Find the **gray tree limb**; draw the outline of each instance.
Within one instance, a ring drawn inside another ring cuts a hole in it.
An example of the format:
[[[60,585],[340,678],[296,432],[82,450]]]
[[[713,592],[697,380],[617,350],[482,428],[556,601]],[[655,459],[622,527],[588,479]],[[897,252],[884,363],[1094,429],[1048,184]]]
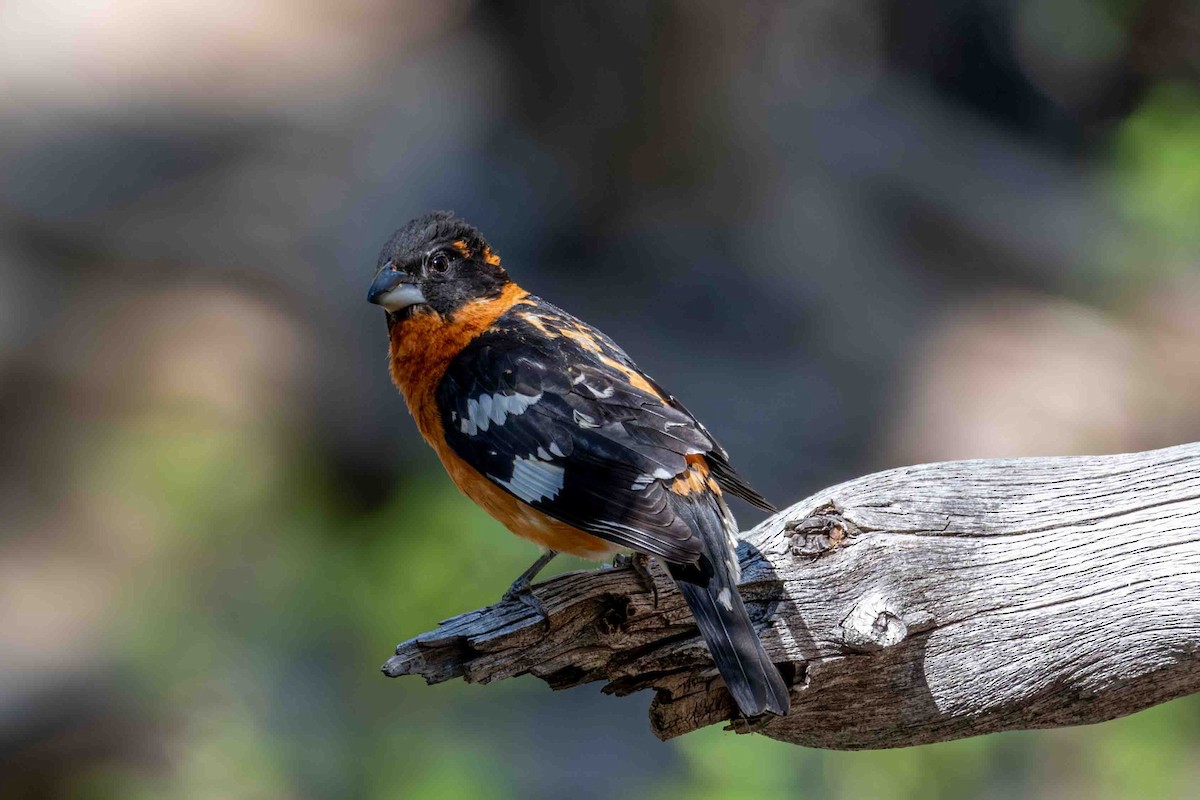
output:
[[[1007,730],[1074,725],[1112,719],[1200,689],[1200,443],[1156,451],[1112,456],[949,462],[898,469],[867,476],[824,490],[767,520],[748,534],[742,547],[743,593],[769,650],[793,684],[793,712],[789,717],[733,722],[735,728],[806,746],[842,749],[899,747]],[[431,683],[457,678],[483,683],[529,673],[559,689],[602,679],[605,692],[621,694],[654,687],[650,711],[652,730],[663,739],[733,718],[734,708],[677,591],[661,567],[654,565],[659,604],[630,569],[605,569],[559,576],[534,588],[551,614],[548,631],[537,614],[513,602],[466,613],[400,645],[383,670],[388,675],[420,674]]]

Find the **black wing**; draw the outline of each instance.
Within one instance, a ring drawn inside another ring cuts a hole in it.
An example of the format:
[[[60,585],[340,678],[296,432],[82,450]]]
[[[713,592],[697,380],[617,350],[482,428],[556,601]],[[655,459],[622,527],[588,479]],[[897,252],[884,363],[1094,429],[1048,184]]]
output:
[[[728,454],[722,446],[716,441],[702,424],[673,396],[668,393],[652,379],[642,375],[673,408],[688,416],[696,426],[712,442],[712,449],[706,453],[707,461],[712,470],[713,476],[722,489],[756,507],[772,513],[778,512],[777,508],[753,488],[735,471],[730,462]],[[636,365],[623,354],[626,366],[636,370]]]
[[[680,517],[670,495],[672,481],[688,468],[686,456],[723,452],[694,418],[648,382],[611,340],[547,303],[534,300],[535,304],[517,306],[453,360],[439,387],[437,399],[448,445],[461,457],[495,483],[550,516],[619,545],[679,563],[694,563],[709,550],[696,531]]]

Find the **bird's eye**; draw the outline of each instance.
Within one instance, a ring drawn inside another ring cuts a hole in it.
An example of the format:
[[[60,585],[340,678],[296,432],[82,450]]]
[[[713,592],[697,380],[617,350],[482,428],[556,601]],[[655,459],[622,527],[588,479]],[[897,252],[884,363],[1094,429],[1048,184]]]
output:
[[[437,272],[444,272],[450,267],[450,261],[448,256],[443,252],[437,252],[430,257],[429,264],[430,268]]]

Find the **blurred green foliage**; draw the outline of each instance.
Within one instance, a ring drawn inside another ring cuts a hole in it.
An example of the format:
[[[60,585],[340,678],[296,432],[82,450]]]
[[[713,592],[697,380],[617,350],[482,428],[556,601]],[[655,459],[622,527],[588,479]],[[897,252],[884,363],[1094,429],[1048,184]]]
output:
[[[1115,174],[1113,195],[1123,214],[1133,222],[1141,235],[1126,246],[1131,263],[1143,267],[1158,260],[1170,261],[1176,268],[1195,269],[1195,257],[1200,253],[1200,90],[1193,84],[1170,82],[1154,87],[1138,108],[1119,128],[1114,142],[1113,165]]]

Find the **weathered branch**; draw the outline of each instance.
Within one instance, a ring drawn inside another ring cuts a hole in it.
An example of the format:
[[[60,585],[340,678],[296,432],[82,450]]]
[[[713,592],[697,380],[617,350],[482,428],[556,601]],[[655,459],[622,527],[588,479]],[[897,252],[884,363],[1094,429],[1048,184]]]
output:
[[[845,749],[897,747],[1005,730],[1065,726],[1111,719],[1200,689],[1200,443],[1151,452],[1099,457],[951,462],[891,470],[830,488],[769,519],[748,534],[742,550],[744,596],[769,650],[793,683],[793,713],[734,725],[805,746]],[[624,694],[652,686],[651,727],[664,739],[732,718],[734,709],[671,580],[656,564],[658,606],[630,569],[608,569],[563,575],[535,587],[551,614],[549,629],[525,607],[509,602],[459,616],[401,645],[383,669],[388,675],[421,674],[431,683],[458,677],[481,684],[530,672],[557,689],[603,679],[605,692]]]

